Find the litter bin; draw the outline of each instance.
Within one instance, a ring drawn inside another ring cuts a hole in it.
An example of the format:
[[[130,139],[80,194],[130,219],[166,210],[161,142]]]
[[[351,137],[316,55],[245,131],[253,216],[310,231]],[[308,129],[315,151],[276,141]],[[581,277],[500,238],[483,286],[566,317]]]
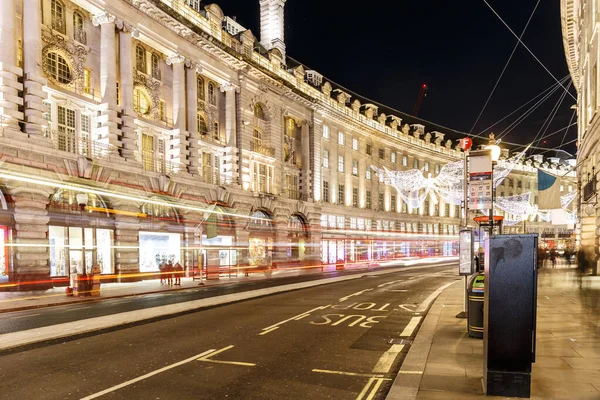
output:
[[[467,323],[468,327],[468,336],[475,338],[483,338],[484,326],[484,288],[485,282],[484,273],[481,272],[476,274],[470,279],[468,287],[468,319]]]
[[[344,270],[344,260],[340,259],[339,258],[336,262],[336,270]]]

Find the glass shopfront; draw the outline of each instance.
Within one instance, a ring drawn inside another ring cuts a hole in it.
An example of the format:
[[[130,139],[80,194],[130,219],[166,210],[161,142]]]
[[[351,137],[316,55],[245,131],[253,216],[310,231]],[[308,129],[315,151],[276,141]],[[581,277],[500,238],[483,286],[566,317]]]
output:
[[[83,274],[84,268],[89,274],[94,265],[98,265],[101,269],[101,274],[110,274],[114,273],[113,253],[113,231],[108,229],[85,228],[77,227],[55,226],[49,226],[49,233],[50,255],[50,275],[54,277],[63,276],[68,276],[73,273]]]
[[[9,228],[5,226],[0,226],[0,282],[8,282],[9,266],[8,238]]]
[[[181,234],[161,232],[139,232],[139,239],[140,263],[140,272],[155,272],[159,271],[159,264],[164,261],[165,263],[170,261],[174,264],[177,262],[183,263],[181,248]]]

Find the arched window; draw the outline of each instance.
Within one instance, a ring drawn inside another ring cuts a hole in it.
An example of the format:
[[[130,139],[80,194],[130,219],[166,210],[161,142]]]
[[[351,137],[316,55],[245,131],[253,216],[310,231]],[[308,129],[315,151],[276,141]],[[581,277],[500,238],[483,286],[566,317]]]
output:
[[[151,60],[151,69],[152,77],[159,80],[161,79],[161,74],[159,61],[159,57],[156,53],[152,53]]]
[[[51,0],[51,25],[52,29],[64,34],[66,33],[65,8],[62,2],[55,0]],[[35,13],[35,10],[30,11]]]
[[[211,105],[216,105],[217,103],[215,89],[214,85],[212,82],[208,84],[208,100]]]
[[[151,103],[150,99],[143,89],[139,88],[134,88],[134,110],[138,113],[144,115],[149,114],[151,107]]]
[[[83,44],[87,44],[86,32],[84,28],[84,19],[82,15],[78,12],[73,12],[73,36],[75,40]]]
[[[146,56],[146,52],[144,48],[142,46],[138,45],[137,47],[136,45],[136,69],[141,72],[146,73],[147,73]]]
[[[157,219],[166,220],[170,220],[174,222],[179,222],[179,216],[175,208],[167,204],[163,204],[145,203],[141,208],[141,212],[153,218]]]
[[[257,210],[251,214],[251,224],[254,228],[261,227],[272,228],[272,222],[271,218],[268,214],[263,211]]]
[[[200,133],[202,135],[206,134],[208,131],[205,117],[204,116],[202,113],[198,113],[197,115],[197,119],[198,133]]]
[[[205,87],[204,80],[201,76],[197,77],[197,98],[200,100],[204,100],[205,98]]]
[[[254,117],[259,118],[257,119],[265,120],[265,115],[263,106],[260,103],[256,103],[254,106]]]
[[[47,70],[51,78],[59,83],[64,84],[68,84],[72,81],[72,76],[71,69],[67,61],[59,54],[55,52],[49,52],[46,57],[46,62]]]

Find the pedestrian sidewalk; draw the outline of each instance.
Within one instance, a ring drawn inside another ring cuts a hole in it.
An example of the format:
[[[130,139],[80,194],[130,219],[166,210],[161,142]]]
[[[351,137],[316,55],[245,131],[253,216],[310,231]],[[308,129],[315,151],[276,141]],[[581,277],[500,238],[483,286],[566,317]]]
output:
[[[574,400],[600,400],[600,333],[599,329],[600,309],[600,276],[585,276],[580,282],[576,269],[560,263],[555,269],[548,265],[539,270],[538,291],[536,362],[532,366],[531,399]],[[461,280],[447,288],[438,298],[428,313],[387,399],[392,400],[416,399],[421,400],[454,399],[459,400],[505,398],[484,395],[482,382],[483,372],[483,340],[467,337],[466,319],[455,318],[463,307],[463,285]]]
[[[172,291],[187,290],[199,287],[201,281],[195,280],[191,277],[183,277],[180,286],[161,284],[159,279],[154,279],[125,283],[101,283],[100,296],[75,297],[66,295],[65,287],[58,287],[44,291],[20,291],[0,292],[0,313],[75,303],[106,300],[106,299],[145,295]],[[224,274],[217,280],[202,280],[204,286],[222,285],[288,277],[324,274],[330,274],[336,272],[335,264],[314,268],[271,269],[271,272],[251,272],[246,277],[243,271],[229,276]],[[372,270],[376,266],[378,271],[383,268],[416,266],[423,264],[441,262],[451,262],[457,259],[452,257],[444,258],[412,259],[394,260],[371,265],[361,264],[346,264],[343,270],[349,272],[354,271],[359,272]]]

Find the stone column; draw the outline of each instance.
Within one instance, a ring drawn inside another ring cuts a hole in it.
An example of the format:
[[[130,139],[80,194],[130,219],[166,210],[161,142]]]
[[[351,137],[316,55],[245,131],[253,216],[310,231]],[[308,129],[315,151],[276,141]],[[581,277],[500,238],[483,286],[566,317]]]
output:
[[[23,99],[19,97],[19,91],[23,91],[23,86],[18,80],[23,74],[22,69],[17,66],[16,9],[15,0],[5,0],[0,2],[0,96],[4,99],[0,104],[0,135],[18,138],[22,136],[18,122],[23,120],[24,116],[22,112],[19,111],[19,107],[23,105]]]
[[[50,281],[49,254],[48,225],[49,219],[47,207],[52,190],[45,187],[38,188],[24,184],[9,188],[15,204],[14,215],[15,224],[14,241],[16,255],[12,280],[19,285],[18,289],[24,291],[50,289],[53,285]]]
[[[225,117],[226,147],[223,160],[224,164],[224,170],[225,184],[237,183],[239,174],[237,170],[238,163],[237,126],[236,93],[240,93],[240,87],[232,83],[226,83],[220,86],[220,90],[225,93],[226,98]]]
[[[187,112],[189,140],[189,146],[188,171],[190,174],[197,175],[200,173],[200,147],[198,143],[199,138],[197,118],[198,108],[197,77],[197,72],[200,73],[199,68],[196,64],[192,63],[186,72],[187,102]]]
[[[115,217],[115,233],[114,244],[117,248],[115,260],[115,272],[121,282],[125,282],[136,281],[141,279],[137,274],[140,268],[139,255],[139,237],[140,223],[138,217],[129,215],[117,214]],[[135,212],[139,212],[139,205],[123,202],[113,201],[113,206],[117,209],[124,211]]]
[[[120,75],[121,103],[123,112],[121,117],[122,121],[122,131],[123,157],[128,160],[135,160],[135,154],[138,149],[134,120],[136,116],[133,104],[133,67],[132,56],[133,52],[132,47],[132,37],[138,37],[139,33],[137,30],[129,26],[122,21],[117,21],[117,27],[121,29],[119,33]]]
[[[312,181],[310,159],[310,128],[311,126],[309,121],[303,121],[301,128],[301,153],[302,161],[301,165],[300,186],[301,199],[307,201],[312,200]]]
[[[187,149],[189,144],[186,126],[185,104],[186,96],[185,92],[186,88],[185,81],[185,57],[177,54],[168,57],[166,61],[168,65],[172,65],[173,71],[173,85],[172,89],[173,95],[173,124],[174,128],[170,139],[167,153],[170,161],[180,169],[187,171],[188,165],[189,150]]]
[[[97,129],[100,141],[110,146],[112,151],[118,150],[121,146],[120,138],[121,134],[119,127],[121,120],[118,116],[118,111],[116,91],[117,65],[116,61],[115,34],[115,16],[107,13],[94,16],[92,20],[94,26],[101,25],[100,66],[100,83],[102,102],[99,108],[102,112],[100,117],[95,117],[95,122],[100,123],[101,127]]]
[[[287,267],[290,261],[295,261],[288,258],[287,250],[290,245],[290,240],[288,237],[288,227],[289,217],[281,217],[274,218],[272,222],[275,233],[272,261],[273,267]]]
[[[41,0],[23,0],[23,10],[35,10],[23,13],[23,32],[24,74],[24,84],[25,90],[24,95],[25,105],[24,109],[25,119],[25,132],[31,136],[40,136],[43,132],[41,127],[47,125],[47,121],[43,119],[42,113],[46,111],[42,101],[48,97],[41,87],[47,85],[47,81],[43,76],[42,67],[42,62],[41,13],[37,11],[41,9]]]

